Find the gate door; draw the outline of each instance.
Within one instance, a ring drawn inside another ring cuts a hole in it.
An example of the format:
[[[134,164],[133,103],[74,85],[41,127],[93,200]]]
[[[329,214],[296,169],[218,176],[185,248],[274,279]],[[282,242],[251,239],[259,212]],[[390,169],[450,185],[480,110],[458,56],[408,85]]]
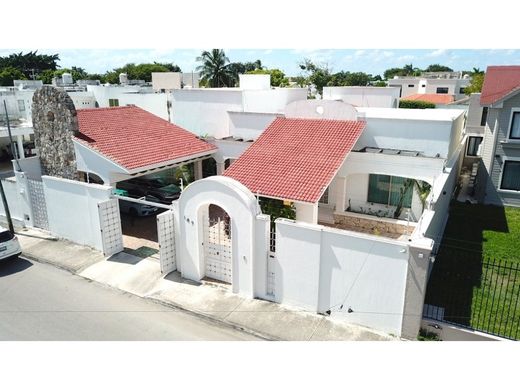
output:
[[[206,277],[225,282],[232,283],[232,264],[231,227],[229,218],[228,216],[212,218],[206,216],[204,226],[204,239],[205,273]]]
[[[176,270],[175,240],[174,221],[174,214],[172,210],[169,210],[157,215],[157,225],[159,248],[161,271],[164,275]]]
[[[98,207],[101,236],[102,234],[103,252],[106,257],[123,251],[124,247],[123,242],[121,222],[120,216],[118,199],[111,199],[97,203]]]
[[[30,201],[33,217],[33,225],[38,228],[49,230],[47,211],[45,196],[43,186],[43,182],[38,180],[31,179],[27,179],[29,194]]]

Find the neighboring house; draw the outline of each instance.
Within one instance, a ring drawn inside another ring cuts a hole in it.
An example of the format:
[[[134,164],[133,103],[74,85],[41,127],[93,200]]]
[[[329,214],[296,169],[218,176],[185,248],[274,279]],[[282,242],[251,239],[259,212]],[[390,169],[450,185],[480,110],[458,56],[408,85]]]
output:
[[[460,72],[433,72],[429,73],[424,73],[419,77],[406,77],[396,76],[394,79],[388,80],[388,87],[398,87],[401,91],[400,98],[406,98],[411,95],[420,94],[445,94],[454,96],[455,101],[464,97],[464,89],[469,85],[470,81],[469,77],[462,77]]]
[[[487,68],[479,103],[482,108],[482,121],[484,125],[482,149],[482,161],[483,165],[479,171],[477,182],[477,196],[480,201],[491,204],[520,206],[520,66],[491,66]]]
[[[357,107],[371,107],[394,108],[398,108],[400,93],[400,89],[395,87],[368,87],[346,86],[340,87],[323,87],[323,100],[339,100]]]
[[[198,73],[165,72],[152,72],[152,87],[154,91],[165,92],[170,92],[175,89],[188,88],[198,88],[199,84],[200,74]]]

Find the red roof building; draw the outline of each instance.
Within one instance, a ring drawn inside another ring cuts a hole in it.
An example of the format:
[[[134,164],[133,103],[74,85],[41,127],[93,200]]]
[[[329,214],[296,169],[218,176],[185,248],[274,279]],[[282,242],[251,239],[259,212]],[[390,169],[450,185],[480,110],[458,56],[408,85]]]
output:
[[[161,164],[167,164],[211,154],[215,151],[216,147],[198,138],[190,132],[135,106],[120,107],[77,110],[79,129],[79,133],[75,139],[129,171]]]
[[[443,94],[415,94],[403,98],[400,100],[407,100],[422,101],[429,102],[435,104],[448,104],[453,102],[454,101],[454,97],[453,95]]]
[[[235,179],[250,189],[254,194],[286,200],[314,203],[318,201],[332,180],[357,141],[365,127],[365,122],[340,120],[312,119],[276,118],[262,134],[223,174]]]
[[[491,105],[516,92],[520,89],[520,66],[489,66],[486,71],[480,99],[481,105]]]

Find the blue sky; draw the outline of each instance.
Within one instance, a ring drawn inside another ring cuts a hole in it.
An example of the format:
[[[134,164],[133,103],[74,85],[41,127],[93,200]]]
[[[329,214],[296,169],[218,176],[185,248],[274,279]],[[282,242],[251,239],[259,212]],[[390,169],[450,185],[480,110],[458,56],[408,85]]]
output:
[[[449,66],[455,70],[469,70],[475,67],[484,69],[489,65],[520,64],[520,50],[494,49],[472,50],[448,49],[432,49],[426,50],[404,49],[312,49],[224,49],[231,62],[239,61],[244,62],[259,59],[269,68],[278,68],[282,70],[288,75],[298,75],[300,71],[297,65],[303,58],[309,58],[317,63],[326,64],[334,71],[361,71],[373,74],[381,74],[387,69],[393,67],[400,67],[410,63],[418,67],[425,67],[433,63],[438,63]],[[40,49],[39,53],[60,53],[60,67],[80,66],[92,73],[101,73],[130,62],[173,62],[179,65],[183,71],[188,72],[194,69],[197,65],[196,58],[203,49],[60,49],[55,49]],[[0,49],[0,57],[15,52],[23,51],[19,49]]]

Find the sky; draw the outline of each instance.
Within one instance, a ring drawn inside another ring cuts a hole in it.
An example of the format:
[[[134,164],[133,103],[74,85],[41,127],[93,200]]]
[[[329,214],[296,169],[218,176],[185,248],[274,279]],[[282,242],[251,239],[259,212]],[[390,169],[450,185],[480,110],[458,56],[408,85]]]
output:
[[[386,69],[412,63],[415,67],[424,68],[431,64],[437,63],[448,66],[456,70],[470,70],[474,67],[484,70],[488,65],[520,65],[520,50],[510,49],[482,49],[476,50],[448,49],[430,49],[426,50],[410,49],[249,49],[223,48],[231,62],[245,62],[260,59],[265,67],[281,69],[286,75],[295,76],[301,72],[297,64],[307,57],[316,63],[328,65],[335,72],[343,70],[352,72],[361,71],[375,75],[382,74]],[[196,59],[204,49],[69,49],[52,48],[54,49],[38,49],[38,53],[53,54],[58,53],[60,57],[59,67],[79,66],[91,73],[102,73],[127,63],[160,62],[174,62],[185,72],[191,72],[198,66]],[[15,52],[35,50],[37,48],[13,49],[0,49],[0,57]]]

